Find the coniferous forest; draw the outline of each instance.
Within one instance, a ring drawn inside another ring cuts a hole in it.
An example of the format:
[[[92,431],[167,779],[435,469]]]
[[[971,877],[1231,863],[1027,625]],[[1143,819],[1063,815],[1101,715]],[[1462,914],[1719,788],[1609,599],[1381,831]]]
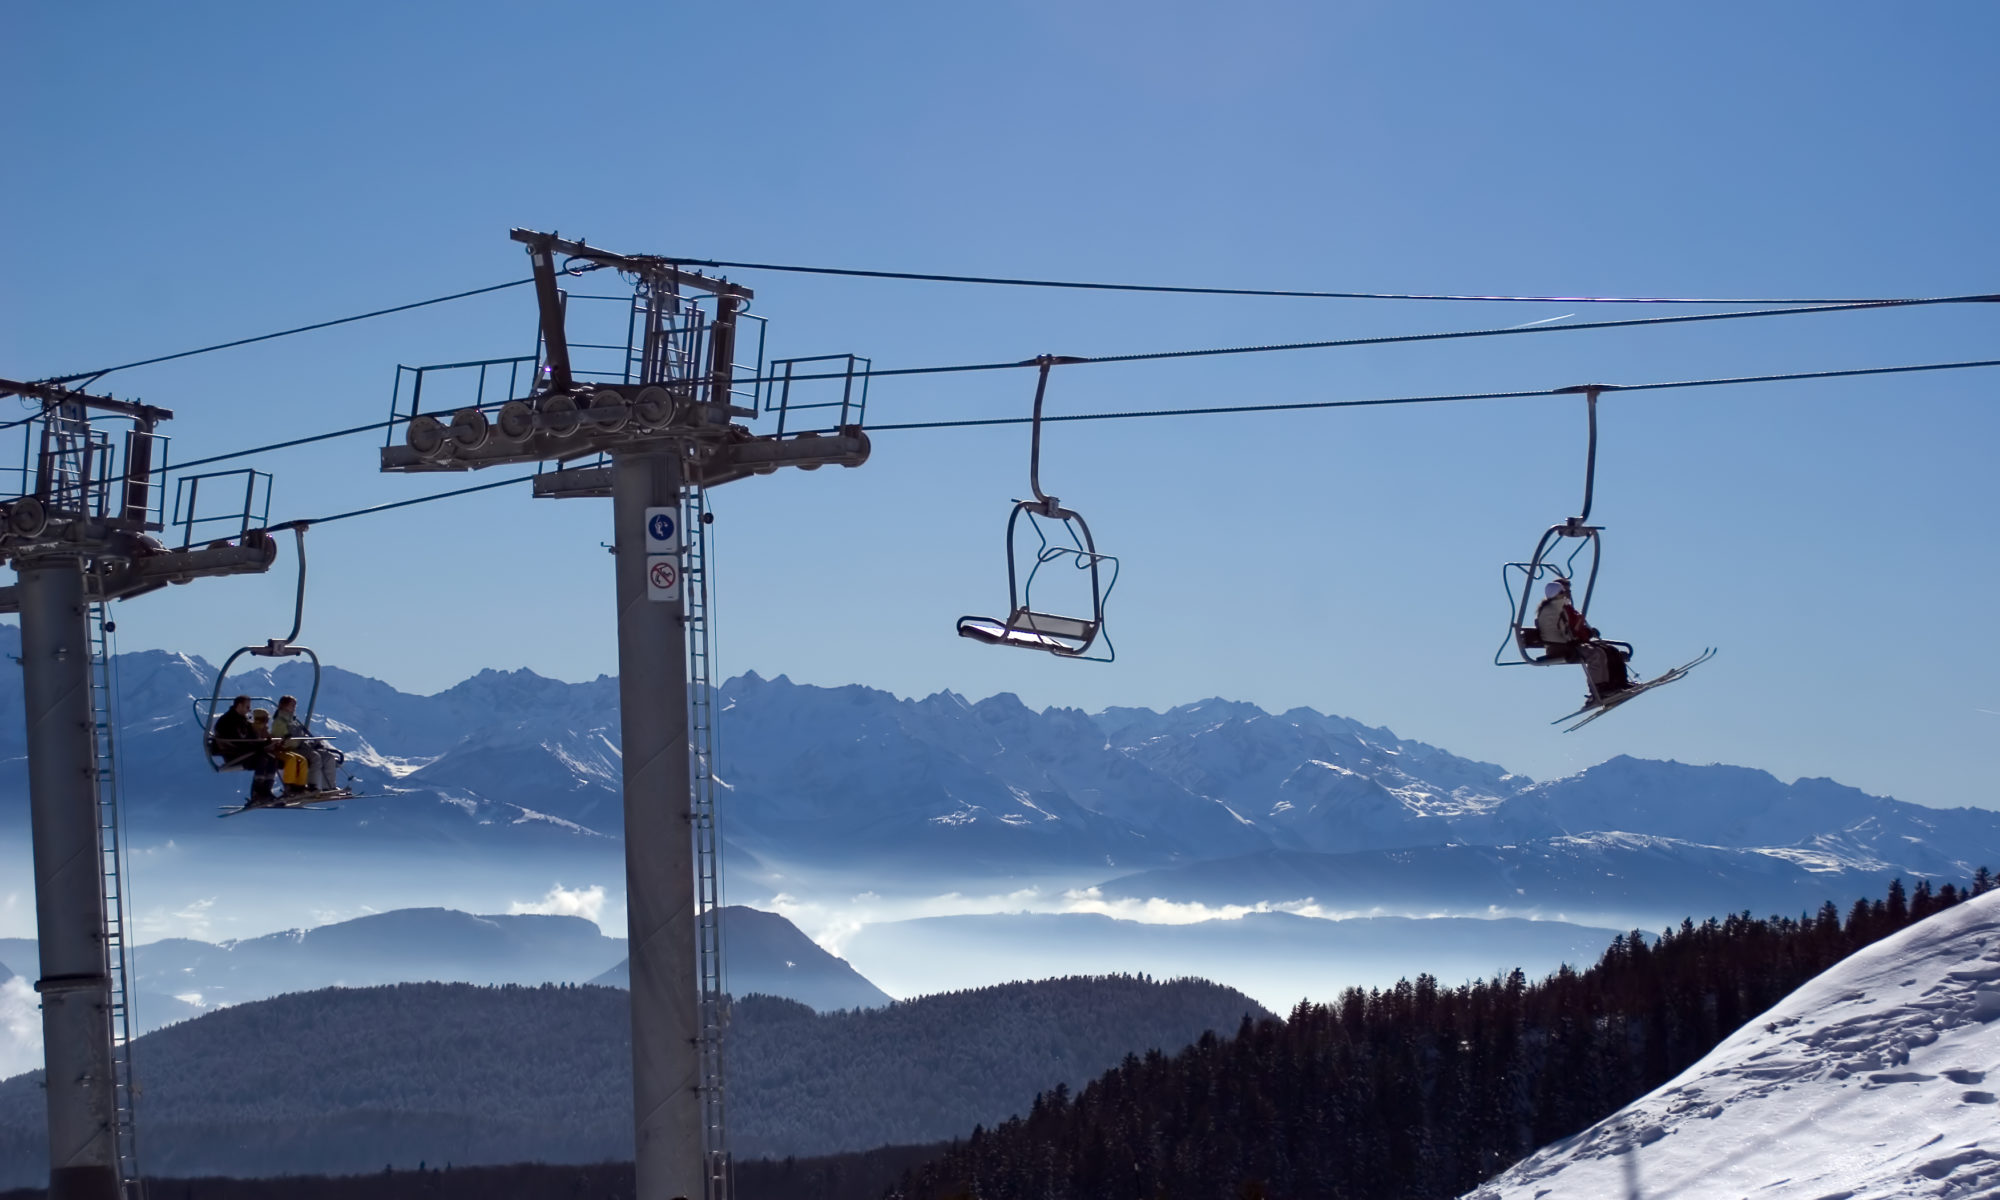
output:
[[[467,984],[413,983],[295,993],[226,1008],[148,1035],[134,1049],[145,1092],[138,1112],[143,1164],[166,1175],[338,1175],[452,1162],[462,1167],[525,1161],[584,1164],[630,1158],[630,994],[620,989],[571,985],[481,987]],[[1268,1011],[1237,991],[1205,981],[1102,976],[1038,980],[926,996],[876,1009],[817,1014],[792,1000],[752,994],[731,1004],[728,1057],[731,1143],[740,1159],[822,1155],[884,1145],[937,1144],[1026,1110],[1035,1095],[1060,1083],[1082,1087],[1134,1050],[1184,1048],[1207,1030],[1232,1031],[1244,1016],[1269,1017]],[[0,1188],[42,1179],[44,1095],[34,1075],[0,1082]]]
[[[1846,955],[1992,886],[1983,867],[1970,888],[1891,885],[1886,899],[1858,901],[1844,917],[1831,902],[1809,917],[1688,921],[1654,939],[1635,933],[1617,938],[1596,966],[1531,983],[1520,974],[1448,989],[1426,975],[1381,991],[1349,990],[1334,1004],[1300,1004],[1286,1020],[1245,1021],[1233,1038],[1207,1037],[1178,1054],[1134,1056],[1076,1094],[1059,1087],[1037,1098],[1029,1114],[974,1133],[936,1161],[908,1173],[894,1194],[900,1200],[1381,1200],[1455,1197],[1548,1143],[1579,1132],[1679,1074],[1752,1018]]]
[[[1246,1018],[1233,1036],[1206,1035],[1179,1053],[1135,1055],[1075,1093],[1061,1084],[1037,1097],[1028,1113],[949,1145],[892,1147],[815,1159],[746,1161],[737,1165],[737,1200],[1357,1200],[1456,1197],[1549,1142],[1577,1133],[1677,1075],[1758,1014],[1846,955],[1994,885],[1983,867],[1968,887],[1892,884],[1885,897],[1797,918],[1741,915],[1617,938],[1596,965],[1531,983],[1521,973],[1447,989],[1426,975],[1383,990],[1350,989],[1333,1004],[1300,1003],[1286,1020]],[[625,1200],[632,1196],[631,1165],[563,1166],[532,1164],[303,1179],[164,1179],[150,1184],[148,1194],[166,1200],[337,1200],[397,1196],[509,1200],[567,1197]],[[39,1191],[0,1192],[0,1200],[34,1200]]]

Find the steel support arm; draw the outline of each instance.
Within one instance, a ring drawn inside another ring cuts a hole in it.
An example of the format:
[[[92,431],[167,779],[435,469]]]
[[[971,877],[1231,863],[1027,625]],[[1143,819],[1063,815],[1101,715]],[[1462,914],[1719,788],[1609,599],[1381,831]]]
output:
[[[50,384],[0,379],[0,397],[12,395],[38,400],[44,403],[76,404],[95,411],[100,411],[154,423],[172,418],[172,411],[157,407],[74,391]]]
[[[754,292],[749,288],[697,272],[682,270],[670,260],[654,256],[626,255],[599,249],[581,242],[517,227],[509,232],[511,239],[533,247],[544,246],[568,257],[586,260],[601,266],[670,281],[679,286],[692,288],[718,295],[747,299],[754,298]]]
[[[810,470],[829,465],[856,467],[868,460],[871,448],[866,433],[855,427],[836,434],[808,434],[782,438],[762,438],[717,447],[711,454],[699,456],[688,470],[689,483],[708,488],[789,466]],[[612,495],[613,472],[607,465],[542,472],[532,480],[533,494],[539,498],[602,498]]]
[[[272,565],[277,551],[274,543],[259,547],[226,546],[187,550],[167,551],[130,561],[120,568],[86,574],[83,595],[88,602],[120,600],[154,591],[170,583],[185,583],[197,578],[265,572]],[[0,615],[20,612],[20,586],[0,587]]]

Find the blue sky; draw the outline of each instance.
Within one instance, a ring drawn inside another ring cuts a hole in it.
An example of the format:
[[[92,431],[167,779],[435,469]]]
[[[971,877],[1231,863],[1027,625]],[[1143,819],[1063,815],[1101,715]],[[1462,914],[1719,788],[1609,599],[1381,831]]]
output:
[[[1346,290],[1701,295],[1933,295],[1996,290],[1993,54],[2000,13],[1982,4],[1597,5],[1056,3],[772,5],[443,4],[317,8],[236,4],[10,11],[17,77],[0,129],[21,173],[2,201],[17,247],[0,299],[0,374],[62,374],[522,276],[509,226],[552,227],[618,250],[929,271]],[[1013,691],[1033,705],[1173,704],[1213,695],[1344,713],[1541,777],[1627,753],[1823,776],[1929,804],[2000,804],[2000,648],[1990,624],[1997,581],[1994,375],[1970,373],[1607,397],[1596,516],[1608,527],[1597,623],[1637,644],[1645,673],[1720,646],[1697,675],[1573,736],[1548,727],[1581,693],[1575,672],[1498,671],[1488,663],[1506,621],[1497,570],[1579,503],[1582,402],[1553,400],[1058,427],[1050,436],[1044,477],[1125,564],[1111,614],[1120,661],[1094,668],[960,642],[951,621],[1004,604],[1000,530],[1027,473],[1023,430],[883,434],[867,467],[746,481],[716,493],[725,668],[918,693]],[[576,679],[614,670],[607,505],[496,492],[316,531],[308,637],[329,662],[426,692],[493,665]],[[1065,370],[1051,384],[1051,412],[1497,390],[1994,357],[1997,310],[1973,306]],[[1232,300],[1036,292],[745,273],[778,355],[858,351],[884,367],[1472,328],[1561,317],[1577,307]],[[172,407],[178,459],[386,416],[393,366],[528,352],[534,313],[524,290],[106,378],[104,389]],[[222,656],[285,630],[289,576],[208,583],[136,601],[119,615],[123,643]],[[380,475],[366,436],[258,459],[277,475],[275,516],[313,516],[446,485]],[[1031,374],[880,380],[869,413],[879,422],[1026,412]]]

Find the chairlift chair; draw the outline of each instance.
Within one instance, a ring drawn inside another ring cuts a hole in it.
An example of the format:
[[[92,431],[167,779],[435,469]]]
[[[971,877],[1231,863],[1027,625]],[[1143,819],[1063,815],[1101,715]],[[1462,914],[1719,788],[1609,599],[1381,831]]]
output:
[[[1577,612],[1587,623],[1601,559],[1601,527],[1590,524],[1597,444],[1597,399],[1607,385],[1593,384],[1561,389],[1558,394],[1581,394],[1586,398],[1589,428],[1585,489],[1581,513],[1545,530],[1528,562],[1507,563],[1503,568],[1503,583],[1508,593],[1510,613],[1509,633],[1494,656],[1495,665],[1546,665],[1582,663],[1588,689],[1583,707],[1554,721],[1572,732],[1643,693],[1674,682],[1715,654],[1711,647],[1697,657],[1650,680],[1631,681],[1616,689],[1602,688],[1588,659],[1594,650],[1617,650],[1628,667],[1634,651],[1630,643],[1594,636],[1580,646],[1578,657],[1555,653],[1545,642],[1534,619],[1537,585],[1546,581],[1583,579],[1582,597],[1572,596]],[[1588,553],[1587,567],[1579,573],[1579,561]],[[1565,553],[1562,547],[1571,540],[1576,544]],[[1506,658],[1511,645],[1516,657]],[[1520,591],[1514,594],[1517,577]]]
[[[983,643],[1043,651],[1062,657],[1108,662],[1116,655],[1104,626],[1104,606],[1117,580],[1118,559],[1099,552],[1084,517],[1041,490],[1039,479],[1042,413],[1050,367],[1083,360],[1045,355],[1033,360],[1039,368],[1032,420],[1030,477],[1034,500],[1017,500],[1006,525],[1009,585],[1008,617],[962,616],[957,623],[957,634]],[[1034,587],[1044,568],[1057,563],[1064,563],[1089,576],[1089,616],[1067,616],[1035,608]],[[1022,571],[1022,548],[1017,538],[1024,513],[1038,542],[1026,571]],[[1067,541],[1051,539],[1049,525],[1059,525]],[[1099,656],[1089,652],[1101,641],[1105,652]]]
[[[1495,657],[1496,665],[1565,665],[1571,660],[1548,654],[1535,620],[1539,585],[1559,580],[1570,582],[1577,612],[1586,619],[1601,560],[1601,527],[1581,524],[1578,517],[1545,530],[1530,561],[1508,563],[1503,566],[1503,580],[1512,614],[1509,636],[1516,658],[1506,658],[1510,642],[1504,640]],[[1576,543],[1565,556],[1561,551],[1566,542],[1573,539]],[[1578,579],[1584,584],[1580,593],[1574,589]],[[1587,556],[1587,563],[1579,571],[1579,561]]]
[[[323,673],[317,653],[296,641],[301,633],[306,580],[305,521],[272,528],[289,529],[295,534],[298,561],[297,584],[293,626],[285,639],[271,639],[261,645],[243,646],[232,653],[218,670],[209,699],[192,701],[205,758],[216,773],[250,770],[247,760],[217,753],[212,736],[216,720],[228,706],[223,700],[231,668],[246,655],[259,658],[303,658],[312,668],[312,683],[300,721],[310,730]],[[347,789],[337,788],[330,791],[304,792],[293,804],[352,797],[353,793]],[[252,697],[254,703],[266,704],[275,716],[277,703],[269,697]],[[270,538],[273,529],[254,531],[245,537]],[[315,740],[330,741],[322,735],[312,734]]]
[[[1503,564],[1503,586],[1508,595],[1510,618],[1508,633],[1494,655],[1495,665],[1573,665],[1573,660],[1549,653],[1535,621],[1538,587],[1557,580],[1571,583],[1576,611],[1587,620],[1601,562],[1601,527],[1589,523],[1594,494],[1594,476],[1597,442],[1597,399],[1603,385],[1584,385],[1560,390],[1559,394],[1584,394],[1587,402],[1589,437],[1582,513],[1547,528],[1538,541],[1529,561]],[[1574,589],[1578,579],[1583,585],[1580,595]],[[1573,542],[1573,546],[1564,552],[1564,545]],[[1515,657],[1506,657],[1511,646]]]

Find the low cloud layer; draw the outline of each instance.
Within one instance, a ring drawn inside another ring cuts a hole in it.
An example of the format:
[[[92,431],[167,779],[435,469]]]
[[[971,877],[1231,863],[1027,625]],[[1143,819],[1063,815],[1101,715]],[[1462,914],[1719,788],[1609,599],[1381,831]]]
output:
[[[566,888],[558,882],[537,902],[511,901],[508,911],[510,915],[540,914],[582,917],[595,923],[599,921],[606,902],[606,890],[603,884],[574,889]]]
[[[1198,902],[1180,902],[1159,898],[1105,898],[1097,887],[1066,891],[1062,894],[1060,907],[1049,911],[1096,914],[1147,924],[1192,924],[1217,920],[1237,920],[1254,913],[1284,912],[1298,915],[1333,919],[1364,914],[1331,912],[1323,909],[1309,898],[1290,902],[1211,906]]]
[[[26,978],[17,975],[0,983],[0,1079],[40,1068],[43,1064],[40,1016],[34,991]]]
[[[1001,913],[1057,911],[1049,907],[1053,895],[1039,888],[1031,887],[1004,894],[970,895],[954,892],[928,897],[886,897],[873,892],[857,893],[845,899],[795,896],[784,891],[753,905],[782,915],[830,953],[840,954],[842,946],[864,927],[873,924],[930,917]]]
[[[1161,899],[1107,898],[1096,888],[1069,889],[1032,886],[1007,893],[971,894],[952,892],[925,897],[887,897],[866,891],[843,899],[797,896],[782,892],[757,905],[783,915],[829,952],[837,954],[854,935],[866,926],[921,918],[1011,913],[1094,914],[1146,924],[1189,924],[1219,920],[1237,920],[1254,913],[1280,912],[1329,919],[1376,915],[1380,912],[1334,911],[1322,908],[1309,897],[1287,902],[1218,906]]]
[[[1237,920],[1254,914],[1281,913],[1330,921],[1386,916],[1571,919],[1563,914],[1490,908],[1477,911],[1333,908],[1319,904],[1311,897],[1249,905],[1214,905],[1157,898],[1106,897],[1098,887],[1073,888],[1032,886],[1005,893],[972,894],[951,892],[927,896],[885,896],[867,891],[841,898],[822,894],[802,895],[780,892],[753,905],[781,914],[829,952],[839,955],[858,932],[870,926],[923,918],[993,914],[1093,914],[1147,925],[1178,925]]]

